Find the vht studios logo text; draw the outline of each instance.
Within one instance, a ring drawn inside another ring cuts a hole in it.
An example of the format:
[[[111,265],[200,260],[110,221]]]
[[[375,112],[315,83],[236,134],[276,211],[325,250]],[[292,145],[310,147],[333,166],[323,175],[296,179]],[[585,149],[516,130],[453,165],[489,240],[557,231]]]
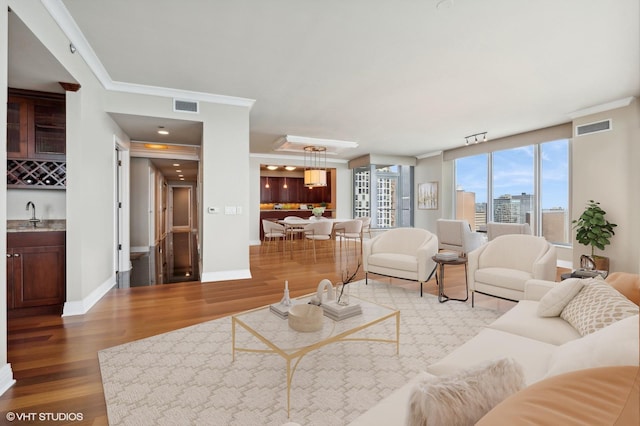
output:
[[[41,413],[33,412],[23,412],[19,413],[15,412],[7,412],[6,419],[11,422],[18,421],[33,421],[64,422],[83,421],[83,413],[65,413],[39,412]]]

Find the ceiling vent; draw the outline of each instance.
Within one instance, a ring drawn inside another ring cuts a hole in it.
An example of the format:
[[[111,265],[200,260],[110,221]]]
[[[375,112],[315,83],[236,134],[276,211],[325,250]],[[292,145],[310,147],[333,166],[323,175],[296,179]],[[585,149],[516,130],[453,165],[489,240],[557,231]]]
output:
[[[174,112],[180,112],[199,113],[199,103],[196,101],[185,100],[173,99]]]
[[[581,136],[589,134],[603,132],[612,130],[612,119],[608,119],[602,121],[580,125],[576,126],[575,133],[576,136]]]

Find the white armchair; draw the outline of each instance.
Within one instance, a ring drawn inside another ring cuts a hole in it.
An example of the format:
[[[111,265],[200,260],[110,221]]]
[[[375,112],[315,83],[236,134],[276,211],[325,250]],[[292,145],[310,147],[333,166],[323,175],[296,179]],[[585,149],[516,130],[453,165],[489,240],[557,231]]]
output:
[[[487,237],[489,242],[498,237],[502,235],[513,234],[521,234],[530,235],[532,234],[530,226],[528,223],[510,223],[490,222],[486,224],[487,230]]]
[[[439,219],[437,222],[437,235],[440,250],[450,250],[458,252],[464,256],[487,242],[485,234],[472,231],[467,220],[459,220]]]
[[[508,300],[518,301],[524,299],[525,283],[531,279],[538,279],[550,281],[555,281],[557,257],[555,247],[548,242],[542,237],[527,235],[512,234],[498,237],[468,254],[468,281],[472,296],[472,306],[474,306],[474,293],[478,293]]]
[[[425,229],[415,228],[394,228],[386,231],[369,240],[363,241],[363,268],[365,272],[365,282],[368,283],[368,273],[409,280],[420,282],[420,295],[422,296],[423,283],[427,281],[435,267],[435,262],[431,259],[438,251],[438,237]]]

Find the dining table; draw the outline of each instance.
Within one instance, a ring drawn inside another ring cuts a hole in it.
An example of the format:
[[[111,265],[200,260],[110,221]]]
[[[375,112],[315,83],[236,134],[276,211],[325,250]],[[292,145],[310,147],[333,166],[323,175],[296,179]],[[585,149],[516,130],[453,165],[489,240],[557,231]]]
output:
[[[320,221],[330,221],[333,225],[344,222],[349,221],[354,219],[336,218],[331,218],[322,216],[318,218],[312,217],[306,219],[297,217],[293,218],[287,218],[279,220],[276,222],[285,226],[285,234],[288,235],[290,256],[292,259],[293,255],[293,241],[295,235],[304,235],[304,227],[312,223]],[[335,239],[335,234],[332,230],[332,239]]]

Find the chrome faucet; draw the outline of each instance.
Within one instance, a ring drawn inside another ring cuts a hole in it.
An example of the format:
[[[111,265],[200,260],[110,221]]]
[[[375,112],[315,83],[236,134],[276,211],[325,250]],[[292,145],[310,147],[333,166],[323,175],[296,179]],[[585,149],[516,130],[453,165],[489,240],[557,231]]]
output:
[[[36,218],[36,208],[35,204],[31,201],[29,201],[26,206],[26,209],[28,212],[31,206],[33,210],[32,212],[32,216],[29,220],[33,225],[34,229],[35,228],[37,223],[41,221],[40,220]]]

